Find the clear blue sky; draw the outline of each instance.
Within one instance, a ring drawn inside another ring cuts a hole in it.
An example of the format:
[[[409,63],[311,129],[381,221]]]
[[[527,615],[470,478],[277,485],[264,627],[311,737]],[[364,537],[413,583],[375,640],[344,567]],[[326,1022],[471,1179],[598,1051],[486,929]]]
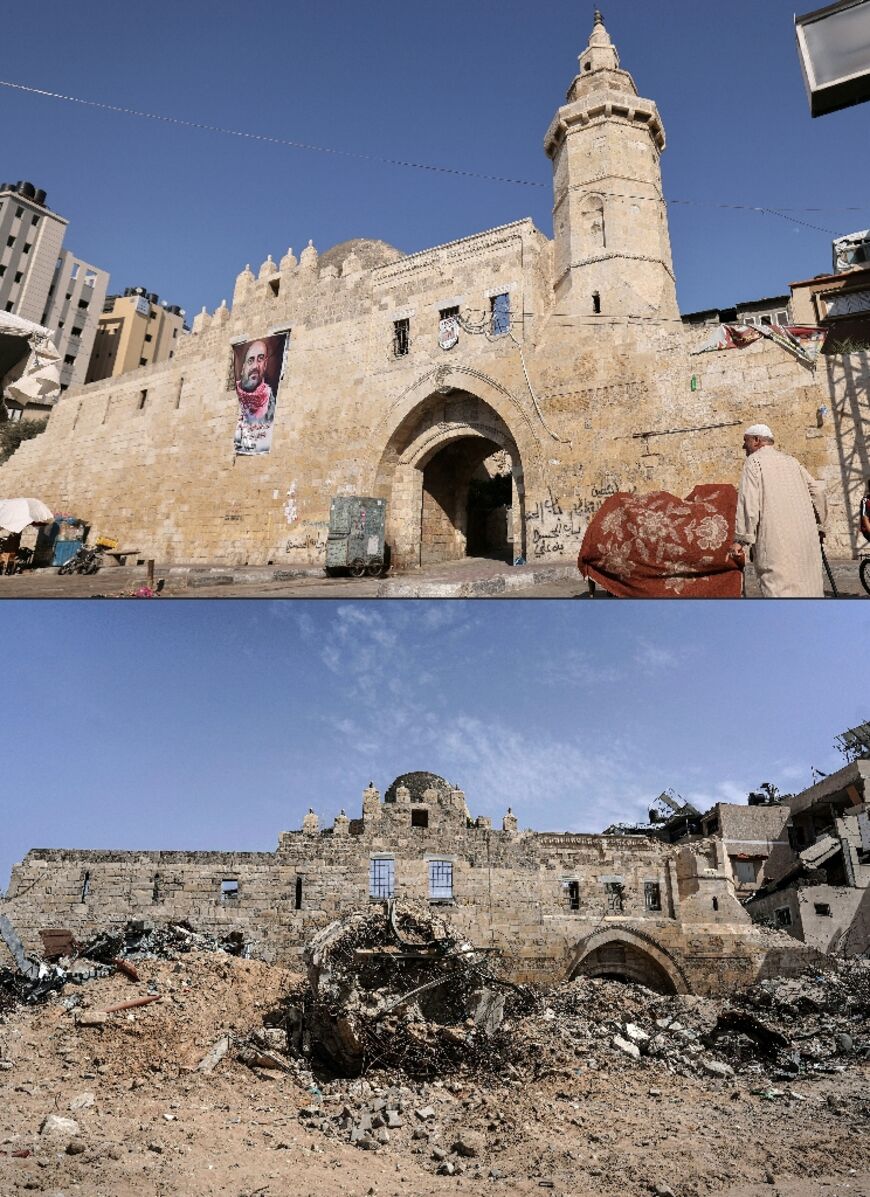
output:
[[[43,0],[36,13],[25,5],[5,5],[2,78],[79,97],[338,149],[526,179],[543,187],[514,186],[404,169],[185,129],[0,89],[3,142],[2,178],[28,178],[48,191],[48,203],[71,221],[67,244],[79,255],[111,271],[113,289],[141,284],[191,312],[229,297],[239,269],[313,241],[321,251],[352,236],[378,237],[410,252],[526,216],[552,235],[550,166],[542,150],[542,137],[571,80],[592,25],[593,4],[571,0],[476,0],[448,6],[409,0],[246,0],[151,1],[144,5],[88,0]],[[870,226],[869,105],[811,121],[797,59],[793,28],[794,0],[601,0],[606,23],[642,94],[658,101],[670,142],[663,164],[666,196],[699,205],[674,204],[669,211],[682,310],[783,293],[789,282],[831,269],[830,236]],[[719,208],[715,204],[862,210],[796,213],[793,220]]]
[[[419,769],[438,773],[464,788],[472,814],[500,817],[511,804],[525,827],[599,832],[611,821],[642,817],[649,800],[669,786],[704,808],[717,800],[741,801],[765,779],[788,791],[809,785],[811,764],[830,773],[841,764],[833,736],[869,717],[866,680],[870,623],[864,603],[683,604],[545,603],[133,602],[2,604],[3,643],[17,646],[18,670],[5,669],[0,680],[4,751],[0,793],[0,891],[7,884],[10,865],[32,847],[274,850],[279,831],[298,827],[309,805],[330,821],[340,808],[357,817],[363,788],[372,780],[383,791],[398,774]]]

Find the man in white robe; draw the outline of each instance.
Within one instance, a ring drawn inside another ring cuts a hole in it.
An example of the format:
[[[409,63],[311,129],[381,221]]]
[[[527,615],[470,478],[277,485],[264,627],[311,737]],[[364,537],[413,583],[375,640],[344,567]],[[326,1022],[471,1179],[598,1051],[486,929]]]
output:
[[[815,480],[798,461],[774,448],[774,436],[767,425],[758,424],[749,428],[744,436],[744,451],[747,458],[740,481],[732,556],[740,565],[745,565],[746,547],[750,547],[762,597],[824,597],[823,568],[820,545],[827,513],[823,484]]]

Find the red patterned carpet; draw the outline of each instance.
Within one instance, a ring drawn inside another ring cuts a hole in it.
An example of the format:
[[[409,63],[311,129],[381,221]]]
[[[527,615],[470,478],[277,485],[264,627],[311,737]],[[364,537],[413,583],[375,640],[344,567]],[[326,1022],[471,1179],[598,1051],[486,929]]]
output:
[[[584,538],[577,564],[581,574],[616,596],[627,597],[740,598],[742,591],[742,571],[727,557],[733,538],[738,491],[728,483],[696,486],[685,500],[663,491],[644,495],[618,493],[607,499],[592,520]]]

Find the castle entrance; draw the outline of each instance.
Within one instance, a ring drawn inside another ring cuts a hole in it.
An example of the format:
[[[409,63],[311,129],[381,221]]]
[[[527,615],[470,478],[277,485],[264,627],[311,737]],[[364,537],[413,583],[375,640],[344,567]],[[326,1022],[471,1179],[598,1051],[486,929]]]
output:
[[[691,992],[690,986],[681,966],[673,956],[649,934],[635,929],[624,927],[603,930],[594,934],[580,944],[573,962],[567,971],[568,980],[580,976],[597,977],[640,984],[656,992],[667,994]]]
[[[388,497],[387,539],[391,546],[393,565],[399,568],[435,565],[474,556],[510,562],[524,553],[524,482],[521,456],[508,425],[490,405],[468,391],[448,388],[428,396],[404,419],[390,439],[378,475],[378,493]]]

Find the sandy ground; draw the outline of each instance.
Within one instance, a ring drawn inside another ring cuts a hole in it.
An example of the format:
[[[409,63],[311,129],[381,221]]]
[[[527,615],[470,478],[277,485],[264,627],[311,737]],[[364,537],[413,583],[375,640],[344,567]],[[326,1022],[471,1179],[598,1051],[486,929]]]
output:
[[[674,1075],[661,1060],[611,1060],[579,1052],[537,1082],[505,1073],[487,1082],[461,1077],[420,1085],[394,1075],[311,1085],[309,1076],[247,1067],[229,1053],[210,1076],[195,1067],[225,1031],[240,1036],[260,1027],[295,980],[283,969],[218,953],[137,962],[141,983],[116,975],[65,989],[45,1006],[14,1008],[0,1023],[0,1195],[42,1193],[60,1197],[327,1197],[336,1194],[382,1197],[416,1194],[552,1194],[556,1197],[673,1193],[675,1197],[721,1194],[730,1197],[870,1197],[870,1064],[856,1061],[843,1071],[780,1082],[777,1092],[763,1076],[701,1077]],[[307,1110],[334,1115],[360,1088],[375,1097],[389,1088],[402,1123],[377,1150],[359,1150],[343,1136],[306,1127]],[[78,1025],[81,1013],[139,996],[150,986],[162,1000],[138,1009],[110,1014],[104,1027]],[[49,1114],[76,1119],[78,1133],[39,1133]],[[465,1135],[475,1154],[459,1155],[451,1149]],[[439,1155],[453,1162],[455,1175],[438,1175]]]

